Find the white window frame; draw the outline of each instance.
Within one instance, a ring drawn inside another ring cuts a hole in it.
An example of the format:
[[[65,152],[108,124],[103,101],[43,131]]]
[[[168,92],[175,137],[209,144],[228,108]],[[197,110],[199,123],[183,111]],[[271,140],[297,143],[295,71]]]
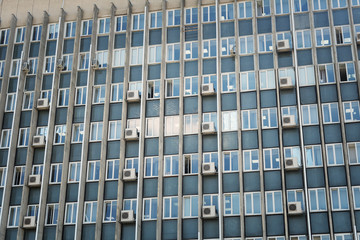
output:
[[[149,64],[160,63],[162,59],[162,45],[150,45],[148,51],[148,62]]]
[[[163,200],[163,219],[173,219],[178,217],[178,196],[170,196],[168,197],[164,197]],[[169,213],[169,215],[165,214],[168,213]]]
[[[198,41],[189,41],[184,43],[184,60],[193,60],[198,58],[198,50],[199,46],[198,45]]]
[[[143,209],[142,220],[146,221],[147,220],[153,220],[157,219],[157,203],[158,199],[156,198],[144,198],[143,201]],[[145,212],[147,209],[148,208],[149,208],[147,212],[149,212],[149,215],[145,214]]]
[[[309,208],[310,212],[322,212],[327,211],[326,190],[325,188],[310,188],[312,189],[308,189],[309,201]],[[322,203],[320,202],[323,201]]]
[[[259,34],[258,37],[258,51],[259,53],[272,52],[273,50],[273,43],[272,34]]]
[[[116,222],[117,204],[117,200],[105,200],[104,203],[104,211],[103,222]]]
[[[156,12],[152,12],[150,13],[149,28],[152,29],[157,28],[161,28],[162,26],[162,20],[163,14],[162,16],[162,11],[158,11]]]
[[[99,181],[100,177],[100,160],[95,160],[97,161],[88,161],[87,175],[86,180],[88,182],[94,182]]]
[[[144,160],[144,178],[149,178],[158,177],[159,174],[158,169],[159,164],[161,164],[159,160],[159,157],[155,156],[153,157],[145,157]],[[148,170],[147,166],[149,163],[150,167]]]
[[[195,134],[199,132],[199,128],[198,124],[199,120],[198,119],[198,115],[196,114],[186,114],[188,115],[184,115],[184,122],[183,133],[184,135],[189,134]]]
[[[277,108],[263,108],[262,110],[261,108],[262,122],[262,128],[265,129],[277,128],[278,127],[278,123]]]
[[[223,172],[238,172],[239,170],[239,152],[237,151],[226,151],[228,152],[223,152]],[[225,166],[228,164],[228,167]]]
[[[124,67],[125,65],[126,55],[126,51],[123,47],[123,49],[114,49],[113,54],[113,66],[111,67]]]
[[[111,93],[110,102],[121,102],[123,101],[123,97],[124,85],[123,83],[114,83],[112,84],[111,85]]]
[[[235,73],[224,73],[222,74],[221,75],[221,91],[222,93],[235,92],[237,91],[237,86],[236,77]],[[226,85],[226,89],[224,89],[224,85]]]
[[[321,145],[307,145],[309,146],[305,146],[305,157],[306,167],[309,168],[317,167],[321,167],[323,166],[323,162],[322,151]],[[319,155],[317,156],[316,155],[316,151]],[[316,159],[318,158],[316,157],[320,157],[320,159]],[[311,155],[311,159],[310,157]]]
[[[243,153],[243,171],[246,172],[255,171],[259,171],[259,150],[257,149],[253,149],[251,150],[244,150]],[[246,161],[249,161],[249,163],[246,163]]]
[[[76,32],[76,21],[71,21],[73,22],[65,22],[64,38],[75,38]]]
[[[120,161],[119,159],[111,159],[106,161],[106,180],[115,180],[119,179],[119,175]]]
[[[87,19],[89,20],[82,20],[81,25],[81,36],[87,36],[92,34],[92,32],[93,20],[91,19]]]
[[[251,18],[252,18],[252,1],[245,1],[241,2],[238,2],[238,19]],[[250,5],[250,10],[248,9],[249,7]]]
[[[116,140],[120,140],[121,136],[121,120],[116,120],[112,121],[109,121],[108,139],[109,141]]]
[[[165,116],[165,128],[164,135],[166,136],[170,136],[179,135],[180,131],[180,117],[177,115],[173,116]]]
[[[246,216],[255,215],[260,215],[261,213],[261,199],[262,201],[261,193],[259,192],[245,192],[244,195],[244,206],[245,214]],[[257,208],[259,209],[256,209]]]
[[[251,109],[247,110],[242,110],[241,113],[242,125],[242,129],[243,131],[250,130],[255,130],[258,128],[257,123],[257,110],[255,109]],[[246,124],[247,123],[249,124]],[[256,125],[253,125],[254,124]]]
[[[20,210],[21,206],[10,206],[9,208],[9,212],[7,226],[8,228],[12,228],[17,227],[19,226],[20,218]]]
[[[347,144],[349,160],[349,164],[360,164],[360,142],[352,142]]]
[[[317,105],[315,104],[312,104],[308,105],[301,105],[302,117],[302,123],[304,126],[309,125],[318,125],[319,123],[318,116],[318,112]],[[315,115],[315,117],[312,116]]]
[[[3,129],[1,133],[0,149],[1,148],[9,148],[10,146],[11,141],[12,137],[12,130],[10,129]]]
[[[98,34],[100,35],[104,34],[108,34],[110,31],[110,17],[106,17],[108,18],[99,18],[98,21]]]
[[[159,99],[160,97],[160,87],[161,83],[160,80],[147,80],[147,99]]]
[[[19,131],[18,143],[18,147],[27,147],[29,142],[29,140],[30,128],[20,128]]]
[[[97,208],[97,201],[87,201],[85,202],[84,203],[84,214],[83,223],[85,224],[94,223],[96,222]],[[87,214],[88,212],[89,210],[89,214]]]
[[[53,23],[48,25],[48,31],[47,38],[48,40],[57,39],[58,37],[59,28],[59,24],[57,23]]]
[[[331,33],[329,27],[325,27],[323,28],[316,28],[315,31],[316,45],[317,47],[326,46],[330,46],[332,44],[331,41]],[[319,36],[320,38],[319,40],[318,38]],[[318,41],[320,40],[320,44]],[[326,39],[325,37],[326,35]]]
[[[70,203],[66,203],[65,210],[64,225],[76,224],[77,216],[77,208],[78,210],[77,202],[72,202]]]
[[[241,72],[240,75],[240,86],[241,92],[251,91],[255,91],[256,89],[256,80],[255,73],[254,71],[250,71],[248,72]]]
[[[254,37],[252,36],[242,36],[240,37],[239,38],[239,45],[240,51],[238,51],[238,54],[242,55],[253,54],[254,52]]]
[[[180,49],[180,43],[174,43],[170,44],[166,44],[166,60],[167,62],[178,61],[180,60],[180,54],[181,56]]]
[[[234,50],[235,52],[236,50],[235,38],[233,37],[229,37],[225,38],[221,38],[221,56],[230,56]]]
[[[21,59],[13,59],[11,62],[11,68],[10,77],[16,77],[20,75],[21,65]]]
[[[55,204],[47,204],[46,207],[46,217],[45,226],[57,225],[58,217],[58,212],[59,204],[57,203]],[[51,214],[51,216],[48,215]],[[50,220],[50,222],[47,221]],[[51,213],[50,211],[51,208]]]
[[[223,202],[224,216],[235,216],[240,215],[240,193],[226,193],[224,194],[223,195]],[[235,202],[234,204],[235,199],[239,204],[235,209],[234,207]],[[226,206],[229,204],[231,206]],[[230,202],[227,202],[228,201]]]
[[[280,153],[279,148],[265,148],[267,149],[263,149],[264,171],[265,170],[276,170],[280,169]],[[268,165],[267,163],[268,160]]]
[[[279,214],[283,213],[283,204],[282,195],[282,191],[266,191],[265,194],[265,200],[266,210],[266,214]],[[278,210],[277,207],[280,207],[281,209],[282,210]]]
[[[25,177],[25,166],[15,166],[14,169],[13,182],[12,186],[22,186],[24,185]]]
[[[341,211],[348,210],[349,208],[348,194],[347,187],[331,187],[330,189],[331,203],[332,211]],[[343,195],[347,198],[345,199],[341,199],[341,194],[345,194]],[[334,206],[335,202],[336,201],[337,201],[339,205],[339,207]],[[344,206],[340,206],[343,205],[341,201],[345,201],[345,205]]]
[[[64,144],[65,143],[66,131],[66,125],[57,125],[55,126],[54,137],[54,145],[60,144]]]
[[[356,122],[360,121],[360,112],[359,101],[351,101],[347,102],[343,102],[344,114],[344,119],[346,123],[351,122]]]
[[[230,131],[236,131],[238,130],[238,126],[237,111],[223,111],[222,114],[222,130],[223,132]]]
[[[336,143],[332,144],[326,144],[325,146],[326,150],[327,164],[329,166],[344,165],[344,157],[342,145],[341,143]],[[332,161],[329,160],[333,159],[332,160]],[[338,152],[339,151],[341,152]]]
[[[72,70],[73,62],[73,54],[64,54],[62,60],[63,58],[63,67],[62,71],[67,72]]]
[[[312,46],[311,35],[311,31],[309,30],[299,30],[295,32],[296,38],[296,49],[304,49],[311,48]]]
[[[184,23],[185,25],[196,24],[198,23],[198,8],[196,7],[192,7],[194,8],[185,8],[184,11]],[[193,16],[196,15],[196,17]],[[189,15],[189,19],[188,17]]]
[[[69,98],[70,90],[69,88],[60,88],[58,91],[58,102],[57,106],[60,107],[67,107],[69,102]]]
[[[26,27],[20,27],[16,28],[15,44],[16,43],[23,43],[24,41],[26,31]]]
[[[202,50],[203,54],[203,58],[212,58],[217,56],[217,46],[216,39],[206,39],[208,40],[203,40],[202,43],[203,48]]]
[[[73,124],[72,133],[72,143],[81,143],[83,142],[84,132],[84,123],[75,123],[77,124]]]
[[[41,39],[42,26],[40,25],[36,25],[38,26],[32,26],[31,40],[32,42],[36,41],[40,41]]]
[[[116,17],[116,21],[115,32],[125,32],[127,28],[127,17],[126,15],[124,16],[118,16]]]
[[[55,164],[51,164],[50,173],[49,184],[59,184],[61,183],[62,175],[62,163],[59,163]]]
[[[198,154],[184,154],[183,157],[183,175],[194,175],[199,173],[199,169],[198,164],[199,158]]]
[[[75,183],[80,181],[81,162],[71,162],[69,163],[69,167],[68,182],[71,183]]]
[[[85,86],[78,86],[77,88],[76,86],[75,99],[75,106],[85,105],[86,104],[87,94],[87,87]],[[80,102],[78,101],[79,99],[80,101]]]
[[[88,52],[80,52],[79,55],[79,61],[78,70],[85,70],[89,68],[90,62],[90,53]]]
[[[142,14],[132,14],[132,30],[135,31],[140,30],[144,30],[145,21],[145,17],[144,13],[140,13]]]
[[[143,47],[141,46],[139,47],[131,47],[130,52],[131,62],[130,60],[130,65],[141,65],[143,62]]]
[[[105,102],[105,94],[106,90],[106,86],[105,84],[103,85],[97,85],[93,86],[93,104],[101,104]]]
[[[183,218],[194,218],[198,217],[198,206],[199,196],[197,195],[191,195],[187,196],[183,196]]]
[[[159,133],[160,129],[159,130],[160,118],[158,117],[155,117],[151,118],[146,118],[146,132],[145,137],[159,137]]]
[[[55,69],[55,67],[56,61],[55,56],[47,56],[46,58],[45,56],[44,65],[44,71],[45,75],[47,73],[54,73]]]
[[[215,22],[216,20],[216,7],[215,5],[211,5],[209,6],[203,6],[202,9],[202,22],[204,23]]]
[[[181,13],[180,9],[173,9],[171,10],[167,10],[166,17],[167,22],[167,26],[179,26],[181,21]]]
[[[339,114],[338,103],[334,102],[332,103],[323,103],[322,105],[323,123],[324,124],[328,124],[339,123],[340,121]],[[329,115],[329,121],[326,120],[325,115],[325,109],[328,109]],[[334,107],[336,107],[336,111],[335,109]],[[336,117],[335,118],[335,119],[332,118]],[[333,112],[334,111],[336,112]]]

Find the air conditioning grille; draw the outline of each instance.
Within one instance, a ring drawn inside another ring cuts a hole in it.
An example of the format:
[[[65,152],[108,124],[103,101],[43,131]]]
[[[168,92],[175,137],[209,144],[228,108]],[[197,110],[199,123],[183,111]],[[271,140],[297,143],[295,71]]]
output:
[[[31,223],[31,219],[27,218],[25,218],[24,222],[27,226],[28,225]]]
[[[285,78],[281,78],[280,82],[282,83],[280,84],[287,84],[287,79]]]
[[[130,171],[125,171],[124,174],[125,177],[130,177],[131,173]]]
[[[134,92],[129,92],[128,95],[128,97],[132,97],[130,98],[134,97]]]
[[[210,170],[210,165],[204,165],[204,170],[206,170],[206,171]]]
[[[34,137],[34,143],[39,143],[40,142],[40,138],[36,137],[35,139]]]
[[[208,130],[210,128],[209,124],[204,124],[203,127],[204,130]]]
[[[36,177],[32,177],[34,176],[30,177],[29,181],[32,182],[30,183],[36,182]]]
[[[126,136],[131,136],[133,132],[132,130],[126,130]]]
[[[286,117],[283,119],[284,123],[290,123],[290,118],[288,117]]]
[[[209,86],[205,85],[203,88],[203,91],[209,91]]]
[[[293,160],[292,160],[288,159],[290,160],[286,160],[286,165],[293,165]]]
[[[40,105],[44,105],[44,100],[39,100],[38,103]]]
[[[128,212],[123,212],[122,214],[122,218],[125,219],[129,218],[129,216]]]
[[[296,204],[290,204],[289,206],[289,210],[294,211],[296,210]]]
[[[210,208],[205,208],[204,210],[204,214],[206,214],[206,215],[210,214],[211,211]]]
[[[278,43],[279,48],[280,47],[284,47],[285,46],[285,42],[282,41]]]

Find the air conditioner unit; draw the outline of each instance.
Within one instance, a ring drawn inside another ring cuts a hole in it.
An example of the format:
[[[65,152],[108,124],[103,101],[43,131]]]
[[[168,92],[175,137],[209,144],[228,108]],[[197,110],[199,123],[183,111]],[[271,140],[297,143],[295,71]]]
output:
[[[49,109],[49,102],[48,98],[41,98],[37,100],[37,108],[38,110],[42,110]]]
[[[134,168],[130,169],[124,169],[123,172],[123,180],[126,181],[136,180],[137,179],[136,172]]]
[[[296,215],[301,214],[305,211],[303,211],[301,205],[302,207],[302,203],[300,202],[292,202],[288,203],[288,214],[291,215]]]
[[[277,48],[278,52],[286,52],[291,50],[289,40],[287,39],[283,40],[278,40],[277,43]]]
[[[130,102],[136,102],[140,101],[140,95],[138,90],[131,90],[127,91],[127,101]]]
[[[215,93],[214,84],[212,83],[208,83],[210,84],[202,84],[202,95],[206,96],[207,95],[214,95]]]
[[[63,59],[57,59],[56,67],[60,70],[63,70],[64,66],[63,67],[64,64]]]
[[[291,128],[296,127],[297,123],[296,125],[295,116],[293,115],[284,115],[286,116],[282,116],[282,124],[283,128]]]
[[[134,211],[132,210],[122,210],[121,213],[121,222],[123,223],[127,223],[134,222],[135,218],[134,217]]]
[[[138,137],[138,132],[136,128],[128,128],[126,129],[125,130],[125,139],[128,140],[136,140],[140,137]]]
[[[36,217],[34,216],[25,216],[23,222],[23,228],[29,229],[32,228],[36,228]]]
[[[298,170],[300,167],[298,161],[298,159],[296,158],[285,158],[285,169],[288,170]]]
[[[360,33],[356,33],[356,38],[357,44],[360,44]]]
[[[91,66],[94,70],[95,69],[99,68],[99,63],[97,59],[93,59],[91,62]]]
[[[21,70],[25,72],[28,72],[30,70],[29,63],[27,62],[22,62]]]
[[[205,175],[211,175],[216,173],[216,169],[215,164],[214,162],[211,162],[207,163],[203,163],[202,166],[202,173]]]
[[[216,132],[215,127],[215,126],[214,122],[205,122],[203,123],[202,124],[202,133],[205,134],[212,134]]]
[[[236,48],[234,47],[233,46],[230,50],[230,54],[231,56],[235,56],[236,54]]]
[[[44,147],[45,145],[45,136],[37,135],[38,136],[34,136],[33,139],[33,147]]]
[[[28,184],[28,186],[35,187],[37,187],[41,185],[41,176],[40,174],[36,174],[34,175],[29,175]]]
[[[281,77],[279,80],[280,89],[290,89],[294,88],[294,85],[293,85],[291,77]]]
[[[212,206],[203,206],[202,210],[202,214],[203,218],[213,218],[217,217],[216,209],[214,205],[210,205]]]

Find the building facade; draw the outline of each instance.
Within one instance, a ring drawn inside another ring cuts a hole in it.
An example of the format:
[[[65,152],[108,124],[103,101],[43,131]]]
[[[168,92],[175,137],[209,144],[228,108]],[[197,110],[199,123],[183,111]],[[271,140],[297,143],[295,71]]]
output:
[[[101,4],[101,8],[91,2],[91,11],[87,2],[78,7],[58,7],[56,18],[45,10],[42,15],[14,14],[0,28],[0,190],[1,194],[0,239],[198,239],[341,240],[360,239],[360,175],[359,54],[357,45],[360,41],[360,0],[342,0],[168,1],[150,2],[122,2]],[[11,1],[1,2],[3,16],[10,13],[4,11]],[[42,5],[34,3],[24,8],[40,9]]]

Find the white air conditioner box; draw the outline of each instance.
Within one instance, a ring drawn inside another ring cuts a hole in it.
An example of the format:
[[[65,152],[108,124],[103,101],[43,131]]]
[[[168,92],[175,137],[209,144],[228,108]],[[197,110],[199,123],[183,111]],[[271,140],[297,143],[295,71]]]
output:
[[[298,170],[300,167],[298,161],[298,159],[293,157],[294,158],[285,158],[285,169],[288,170]]]
[[[63,64],[64,66],[63,59],[57,59],[56,67],[61,71],[62,69],[63,71],[63,66],[64,68]]]
[[[123,180],[126,181],[132,181],[137,179],[136,172],[134,168],[130,169],[124,169],[123,172]]]
[[[277,43],[277,48],[278,52],[286,52],[291,50],[289,40],[287,39],[283,40],[278,40]]]
[[[95,69],[99,68],[99,63],[97,59],[93,59],[91,62],[91,66],[94,70]]]
[[[49,109],[49,102],[48,98],[41,98],[37,100],[37,109],[40,110],[44,110]]]
[[[25,216],[24,219],[23,224],[23,228],[29,229],[32,228],[36,228],[36,217],[34,216]]]
[[[215,126],[214,122],[205,122],[203,123],[202,124],[202,133],[205,134],[212,134],[216,132],[215,127]]]
[[[279,83],[280,89],[290,89],[294,88],[294,85],[293,85],[291,77],[282,77],[279,79]]]
[[[130,102],[136,102],[140,101],[140,95],[138,90],[131,90],[127,91],[127,101]]]
[[[138,130],[135,128],[128,128],[126,129],[125,130],[125,139],[128,140],[137,140],[139,138],[138,135]]]
[[[22,62],[21,70],[25,72],[28,72],[30,70],[29,63],[27,62]]]
[[[203,163],[202,166],[202,173],[205,175],[211,175],[216,173],[216,167],[214,162],[210,162],[208,163]]]
[[[35,187],[40,186],[41,184],[41,176],[40,174],[36,174],[34,175],[29,175],[28,184],[28,186]]]
[[[122,210],[121,213],[121,222],[124,223],[129,223],[134,222],[135,218],[134,217],[134,211],[132,210]]]
[[[202,214],[203,218],[213,218],[217,217],[216,209],[214,205],[210,205],[212,206],[203,206],[202,210]]]
[[[202,84],[202,95],[206,96],[209,95],[214,95],[215,93],[215,91],[213,83],[208,83],[210,84]]]
[[[295,116],[293,115],[285,115],[283,116],[282,117],[282,124],[283,128],[293,128],[297,126],[295,119]]]
[[[300,202],[292,202],[288,203],[288,214],[291,215],[296,215],[301,214],[305,211],[303,211],[301,205],[302,207],[302,203]]]
[[[38,136],[34,136],[33,139],[33,147],[44,147],[45,145],[45,136],[41,135],[36,135]]]

